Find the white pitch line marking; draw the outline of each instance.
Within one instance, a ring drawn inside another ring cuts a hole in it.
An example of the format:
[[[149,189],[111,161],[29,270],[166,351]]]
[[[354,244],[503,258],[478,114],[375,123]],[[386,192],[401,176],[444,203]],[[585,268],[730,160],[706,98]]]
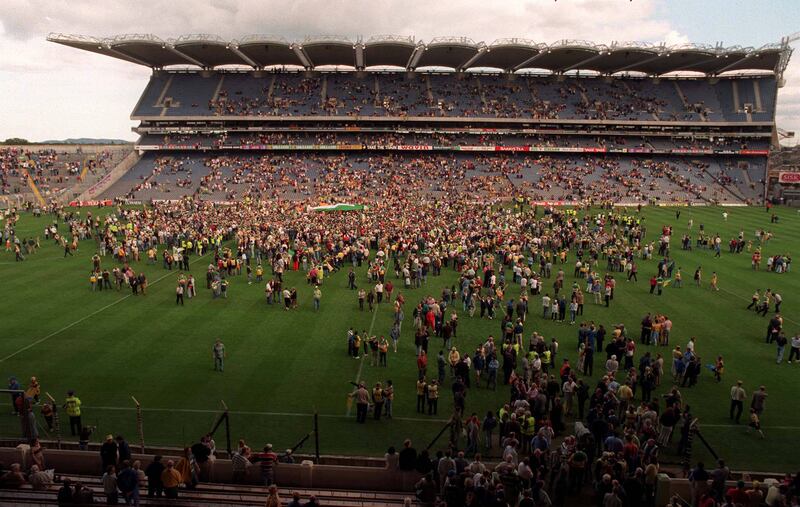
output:
[[[377,303],[373,312],[373,316],[370,327],[364,340],[371,336],[376,318],[379,305]],[[360,381],[364,362],[366,358],[366,353],[361,359],[355,382],[357,385]],[[352,403],[350,403],[347,408],[345,417],[349,417],[351,413]],[[354,388],[351,394],[351,396],[355,394],[357,388]]]
[[[0,358],[0,363],[4,362],[33,347],[48,340],[53,337],[96,315],[117,304],[131,297],[133,293],[130,293],[103,307],[67,325],[32,343],[1,359]],[[173,274],[174,273],[168,273],[163,276],[148,284],[148,286],[153,285]],[[193,261],[190,261],[190,264],[208,255],[208,253],[202,256],[197,258]]]

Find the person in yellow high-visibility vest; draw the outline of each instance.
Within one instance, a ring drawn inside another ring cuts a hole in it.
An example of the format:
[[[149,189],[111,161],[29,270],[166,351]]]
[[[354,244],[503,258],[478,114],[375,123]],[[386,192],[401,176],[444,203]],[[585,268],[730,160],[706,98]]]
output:
[[[71,436],[75,436],[82,430],[81,420],[81,402],[79,398],[75,396],[74,390],[70,390],[67,394],[67,397],[63,406],[65,409],[70,421]]]
[[[536,431],[535,424],[535,418],[532,416],[530,411],[526,411],[520,419],[521,424],[522,442],[522,446],[523,452],[529,452],[531,441],[535,435]]]

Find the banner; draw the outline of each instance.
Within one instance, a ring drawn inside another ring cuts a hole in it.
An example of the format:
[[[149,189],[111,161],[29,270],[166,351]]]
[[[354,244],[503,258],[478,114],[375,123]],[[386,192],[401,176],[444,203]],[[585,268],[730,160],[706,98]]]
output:
[[[559,200],[557,201],[533,201],[529,203],[530,205],[541,206],[576,206],[581,203],[578,201],[565,201]]]
[[[715,151],[708,149],[672,149],[667,152],[674,154],[713,154]]]
[[[370,144],[238,144],[211,146],[205,146],[196,144],[184,145],[139,145],[135,148],[142,151],[173,150],[202,151],[221,150],[247,150],[256,151],[260,150],[283,151],[328,151],[337,150],[342,151],[365,150],[422,151],[449,151],[486,152],[505,152],[608,153],[651,154],[688,156],[697,155],[730,155],[753,156],[768,155],[769,150],[743,150],[681,149],[619,148],[610,148],[595,146],[588,147],[517,145],[506,146],[494,145],[436,145]]]
[[[506,152],[527,152],[531,150],[531,146],[494,146],[495,151]]]
[[[778,179],[779,183],[794,184],[800,184],[800,172],[780,171]]]
[[[456,148],[460,151],[478,152],[489,151],[494,151],[496,147],[492,146],[461,146]]]
[[[428,151],[433,149],[433,146],[429,145],[396,145],[394,149],[398,150],[409,151]]]

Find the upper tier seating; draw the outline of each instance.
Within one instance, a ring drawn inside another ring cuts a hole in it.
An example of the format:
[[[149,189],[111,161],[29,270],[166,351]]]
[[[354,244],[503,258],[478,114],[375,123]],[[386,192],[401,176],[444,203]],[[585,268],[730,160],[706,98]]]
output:
[[[657,83],[649,79],[557,78],[515,75],[374,73],[271,73],[255,76],[248,73],[160,73],[153,74],[133,114],[140,117],[208,116],[420,116],[486,118],[537,118],[666,121],[701,121],[704,108],[708,120],[745,121],[744,104],[761,104],[761,109],[753,113],[752,121],[770,121],[774,114],[776,82],[772,77],[724,79],[712,84],[707,80],[661,80]],[[675,85],[677,81],[682,97]]]

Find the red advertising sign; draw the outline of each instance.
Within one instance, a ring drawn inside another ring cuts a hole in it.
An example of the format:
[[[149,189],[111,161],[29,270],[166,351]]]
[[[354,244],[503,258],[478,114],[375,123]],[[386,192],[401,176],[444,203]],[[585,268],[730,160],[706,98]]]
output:
[[[791,172],[785,171],[787,172],[781,171],[783,172],[779,172],[779,183],[796,184],[800,184],[800,172]]]
[[[493,148],[497,151],[525,152],[530,151],[531,146],[496,146]]]

